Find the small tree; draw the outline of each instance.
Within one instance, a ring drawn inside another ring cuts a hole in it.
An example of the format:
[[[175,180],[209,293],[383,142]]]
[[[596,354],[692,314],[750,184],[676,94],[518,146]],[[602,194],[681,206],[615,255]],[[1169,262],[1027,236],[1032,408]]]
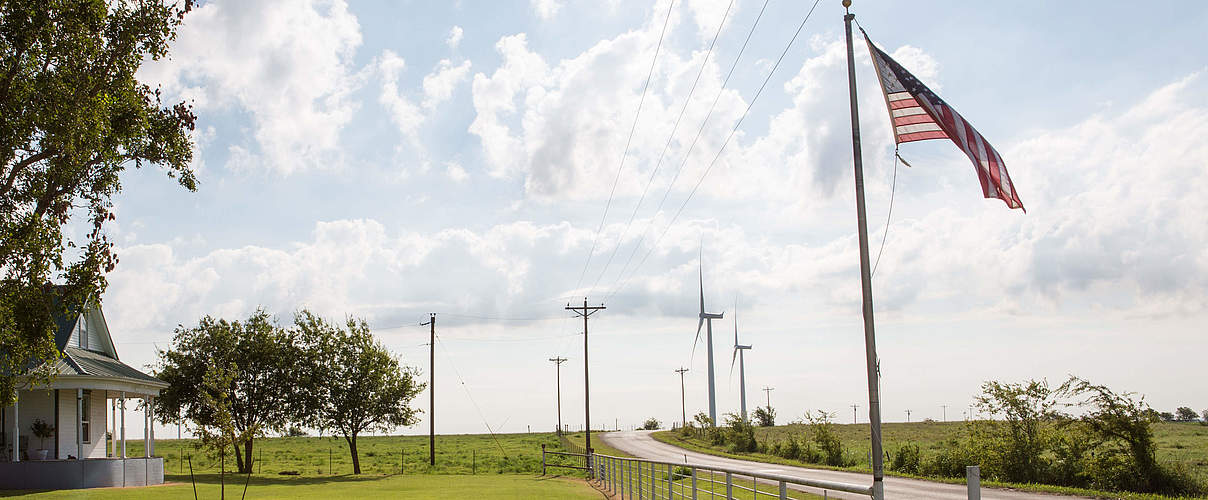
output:
[[[1208,409],[1206,409],[1202,411],[1202,415],[1201,424],[1204,425],[1208,425]]]
[[[155,401],[157,414],[172,420],[180,413],[200,427],[213,429],[212,434],[230,439],[239,473],[251,473],[254,439],[269,430],[280,431],[287,425],[300,419],[309,409],[302,397],[308,392],[300,369],[307,365],[293,335],[277,325],[264,310],[258,310],[246,320],[230,322],[208,316],[201,319],[198,326],[190,328],[179,327],[170,349],[159,353],[160,358],[156,376],[170,384]]]
[[[753,413],[755,422],[762,427],[770,427],[775,425],[775,409],[769,406],[769,407],[757,407]]]
[[[1175,420],[1175,415],[1170,412],[1159,412],[1158,414],[1160,419],[1165,422],[1170,422]]]
[[[1143,397],[1135,400],[1132,393],[1117,393],[1102,385],[1095,385],[1077,377],[1072,377],[1057,390],[1078,399],[1077,404],[1088,411],[1081,419],[1096,437],[1101,451],[1096,458],[1101,463],[1124,464],[1125,468],[1131,469],[1129,481],[1136,481],[1140,484],[1115,484],[1110,486],[1122,489],[1126,488],[1138,491],[1155,491],[1159,486],[1161,472],[1156,459],[1156,445],[1150,425],[1152,421]]]
[[[361,473],[357,443],[358,436],[367,431],[378,430],[385,431],[398,426],[410,426],[417,422],[416,411],[409,404],[425,386],[415,381],[417,370],[403,366],[372,334],[365,320],[347,319],[346,328],[339,328],[305,310],[296,315],[295,326],[308,348],[307,359],[312,368],[307,385],[314,405],[311,418],[319,428],[333,429],[341,434],[349,446],[355,475]]]
[[[45,439],[52,437],[56,429],[51,425],[39,418],[35,418],[31,425],[30,429],[33,435],[39,439],[40,449],[45,449]]]
[[[1198,416],[1195,411],[1188,407],[1180,407],[1176,409],[1175,416],[1177,420],[1183,422],[1193,422],[1198,420]]]
[[[655,418],[651,417],[644,422],[642,428],[644,430],[656,430],[661,428],[661,422]]]
[[[1006,423],[992,440],[1001,471],[1008,481],[1032,483],[1040,481],[1048,465],[1042,456],[1048,447],[1049,433],[1047,424],[1059,415],[1055,410],[1057,402],[1046,381],[1031,380],[1025,383],[1004,384],[996,381],[985,382],[982,386],[982,394],[976,397],[975,401],[979,409],[991,415],[1004,417]]]

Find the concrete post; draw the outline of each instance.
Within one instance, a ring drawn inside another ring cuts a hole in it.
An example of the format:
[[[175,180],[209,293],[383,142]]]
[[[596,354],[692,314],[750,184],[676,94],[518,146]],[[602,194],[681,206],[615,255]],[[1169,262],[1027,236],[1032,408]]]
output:
[[[968,500],[980,500],[980,471],[979,466],[967,466],[966,469],[968,496]]]
[[[110,423],[107,427],[110,429],[110,441],[109,445],[111,453],[108,455],[112,457],[117,457],[117,400],[115,397],[112,401],[111,411],[112,409],[112,417]]]
[[[148,450],[147,457],[154,457],[155,436],[154,438],[154,411],[153,407],[154,397],[149,397],[146,402],[147,404],[146,408],[148,440]]]

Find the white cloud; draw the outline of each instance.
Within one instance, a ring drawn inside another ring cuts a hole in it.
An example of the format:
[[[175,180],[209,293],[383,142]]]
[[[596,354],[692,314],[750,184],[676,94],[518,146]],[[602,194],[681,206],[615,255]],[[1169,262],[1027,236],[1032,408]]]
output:
[[[379,101],[385,108],[398,129],[406,136],[416,142],[415,136],[424,118],[420,108],[404,95],[400,87],[400,80],[406,66],[404,59],[400,57],[392,51],[386,50],[377,60],[377,69],[382,80],[382,87],[379,96]]]
[[[455,25],[450,30],[445,42],[450,49],[456,50],[463,38],[464,32],[462,27]]]
[[[468,59],[455,67],[448,59],[442,59],[435,70],[424,77],[423,82],[424,97],[423,106],[430,110],[451,97],[456,87],[466,79],[472,63]]]
[[[250,168],[261,168],[284,174],[340,163],[340,135],[358,106],[348,97],[362,82],[352,67],[352,58],[361,41],[359,24],[342,0],[276,1],[251,2],[215,0],[195,8],[186,18],[172,49],[172,59],[146,64],[139,73],[143,81],[161,83],[169,94],[195,99],[198,112],[233,107],[251,114],[253,141],[238,145],[245,154],[236,162]]]
[[[468,174],[464,168],[457,162],[449,161],[451,162],[446,162],[446,175],[452,180],[457,183],[461,183],[468,179]]]
[[[530,4],[537,16],[541,19],[545,21],[552,19],[563,6],[563,2],[560,0],[530,0]]]

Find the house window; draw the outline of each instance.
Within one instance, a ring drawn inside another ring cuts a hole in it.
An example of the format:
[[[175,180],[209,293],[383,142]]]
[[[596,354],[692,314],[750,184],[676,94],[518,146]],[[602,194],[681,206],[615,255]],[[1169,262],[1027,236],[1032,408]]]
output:
[[[81,402],[81,425],[82,443],[91,443],[90,421],[91,403],[91,390],[83,390],[83,398]]]
[[[77,324],[77,331],[78,347],[85,349],[89,349],[87,330],[87,324],[84,316],[81,315]]]

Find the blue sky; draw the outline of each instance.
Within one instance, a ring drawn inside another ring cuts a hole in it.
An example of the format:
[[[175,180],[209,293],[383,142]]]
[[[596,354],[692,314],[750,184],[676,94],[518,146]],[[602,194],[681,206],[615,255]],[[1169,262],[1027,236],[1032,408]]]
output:
[[[438,433],[548,429],[555,420],[552,355],[565,355],[563,421],[581,422],[582,340],[561,306],[586,294],[609,305],[591,324],[593,420],[635,424],[646,418],[677,419],[677,366],[688,366],[689,413],[706,408],[703,346],[692,356],[699,255],[703,255],[707,301],[728,316],[715,326],[720,412],[737,409],[737,376],[728,373],[735,302],[747,353],[748,400],[762,401],[766,385],[784,422],[820,408],[850,419],[850,403],[866,405],[841,5],[822,1],[716,164],[687,199],[807,11],[809,3],[771,0],[724,93],[718,90],[764,2],[736,0],[664,160],[658,161],[728,0],[451,2],[235,1],[205,1],[186,18],[170,60],[147,62],[139,77],[196,106],[199,191],[186,194],[153,168],[128,173],[117,201],[119,268],[112,274],[104,308],[125,361],[150,364],[177,324],[193,325],[205,313],[236,319],[263,305],[286,322],[302,306],[332,318],[365,316],[392,350],[427,374],[425,313],[439,312]],[[1159,409],[1208,406],[1197,363],[1208,344],[1200,334],[1208,309],[1208,225],[1204,225],[1208,121],[1204,53],[1208,8],[1198,2],[1166,2],[1159,9],[1101,2],[860,2],[853,12],[875,42],[929,84],[998,147],[1029,213],[981,197],[971,165],[950,143],[933,141],[903,145],[892,218],[874,289],[887,421],[940,417],[942,404],[957,419],[983,380],[1063,379],[1070,373],[1145,395]],[[864,45],[856,44],[871,238],[879,247],[889,206],[894,163],[887,116]],[[672,12],[628,156],[619,164],[668,6]],[[686,152],[715,95],[719,102],[690,157]],[[602,231],[596,235],[615,178],[616,188]]]

